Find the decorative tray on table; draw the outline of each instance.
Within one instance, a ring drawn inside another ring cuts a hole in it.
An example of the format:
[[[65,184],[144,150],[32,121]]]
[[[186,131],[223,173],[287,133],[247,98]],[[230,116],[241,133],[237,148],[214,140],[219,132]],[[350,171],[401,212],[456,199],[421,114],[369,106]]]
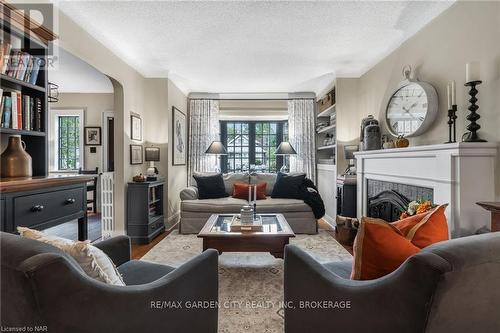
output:
[[[230,224],[230,228],[231,232],[260,232],[263,230],[262,223],[262,219],[260,215],[257,215],[255,219],[254,219],[252,223],[242,223],[242,221],[239,215],[234,215]]]

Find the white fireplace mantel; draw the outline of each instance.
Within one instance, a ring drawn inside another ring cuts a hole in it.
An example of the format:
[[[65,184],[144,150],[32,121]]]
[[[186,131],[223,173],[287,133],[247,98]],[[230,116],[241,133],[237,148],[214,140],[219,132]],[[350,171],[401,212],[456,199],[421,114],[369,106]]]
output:
[[[450,233],[453,238],[472,234],[482,227],[489,227],[489,213],[475,204],[479,201],[495,201],[495,163],[497,151],[497,143],[460,143],[420,146],[382,150],[364,151],[355,153],[357,164],[357,212],[358,218],[367,215],[367,180],[371,179],[417,186],[432,188],[434,193],[434,202],[438,204],[449,203],[446,213],[448,218]]]

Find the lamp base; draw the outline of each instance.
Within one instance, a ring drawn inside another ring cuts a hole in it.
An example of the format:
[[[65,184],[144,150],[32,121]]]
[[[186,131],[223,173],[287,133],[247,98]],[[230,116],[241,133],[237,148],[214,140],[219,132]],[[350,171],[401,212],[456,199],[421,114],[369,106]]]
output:
[[[282,173],[287,173],[289,172],[289,168],[285,165],[283,165],[280,169],[279,171]]]

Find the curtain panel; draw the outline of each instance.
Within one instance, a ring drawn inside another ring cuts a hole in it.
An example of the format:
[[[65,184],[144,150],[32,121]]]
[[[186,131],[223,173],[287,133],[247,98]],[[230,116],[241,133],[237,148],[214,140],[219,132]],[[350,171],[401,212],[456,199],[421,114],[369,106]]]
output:
[[[216,156],[204,154],[206,150],[213,140],[220,140],[219,109],[219,104],[218,100],[200,99],[195,100],[190,100],[189,113],[189,138],[188,161],[188,184],[192,185],[193,181],[192,175],[196,172],[205,172],[212,171],[217,162]]]
[[[316,158],[315,135],[315,111],[314,113],[315,104],[313,99],[294,99],[288,101],[289,127],[289,143],[295,148],[297,155],[290,155],[290,172],[302,172],[314,182],[316,182],[315,175],[316,177],[315,162]]]

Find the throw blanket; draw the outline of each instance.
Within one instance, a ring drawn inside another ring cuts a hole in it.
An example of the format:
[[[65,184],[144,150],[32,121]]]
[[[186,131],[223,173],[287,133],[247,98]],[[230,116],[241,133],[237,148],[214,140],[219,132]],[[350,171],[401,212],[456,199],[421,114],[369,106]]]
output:
[[[301,198],[306,204],[310,206],[316,219],[322,218],[325,214],[325,208],[324,203],[319,193],[317,188],[314,184],[309,178],[305,178],[300,189],[300,194]]]

